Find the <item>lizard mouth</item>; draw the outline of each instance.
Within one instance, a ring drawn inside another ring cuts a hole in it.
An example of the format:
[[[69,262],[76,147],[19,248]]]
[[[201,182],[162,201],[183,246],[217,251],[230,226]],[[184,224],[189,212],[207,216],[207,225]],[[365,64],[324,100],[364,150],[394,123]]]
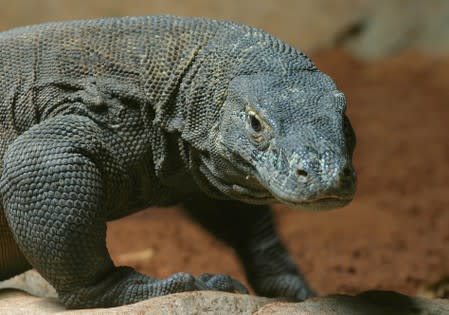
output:
[[[268,191],[264,189],[260,189],[253,187],[250,188],[234,184],[232,187],[233,193],[235,193],[239,200],[244,200],[249,203],[258,204],[266,204],[270,202],[272,202],[276,200]]]
[[[313,199],[303,200],[297,200],[289,198],[280,197],[275,195],[275,198],[282,203],[290,207],[295,208],[302,208],[307,210],[318,211],[324,211],[342,207],[348,204],[352,201],[352,196],[328,196],[318,197]]]

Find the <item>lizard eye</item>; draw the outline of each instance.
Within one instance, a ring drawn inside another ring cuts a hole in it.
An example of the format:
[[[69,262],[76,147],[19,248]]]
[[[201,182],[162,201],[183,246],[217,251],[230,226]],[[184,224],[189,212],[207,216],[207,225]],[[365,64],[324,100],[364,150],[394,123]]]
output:
[[[261,122],[257,116],[257,114],[253,112],[249,112],[249,118],[251,127],[253,130],[254,131],[258,133],[262,131],[263,127]]]
[[[247,125],[250,130],[249,135],[251,141],[258,149],[262,150],[266,149],[268,143],[267,138],[268,137],[267,130],[267,125],[257,113],[252,110],[248,110],[248,118]]]

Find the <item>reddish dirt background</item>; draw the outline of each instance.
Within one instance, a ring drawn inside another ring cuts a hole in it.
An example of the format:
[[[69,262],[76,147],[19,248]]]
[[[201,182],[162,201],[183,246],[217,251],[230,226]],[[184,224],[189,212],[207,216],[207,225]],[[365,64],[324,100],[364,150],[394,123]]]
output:
[[[358,146],[353,160],[359,175],[358,192],[353,202],[345,208],[323,213],[316,213],[294,210],[281,206],[275,206],[280,233],[295,259],[313,286],[320,294],[343,293],[355,293],[370,289],[394,290],[408,294],[416,294],[419,287],[436,281],[449,273],[449,100],[449,58],[441,59],[426,57],[412,53],[404,53],[384,61],[364,64],[337,50],[312,56],[319,67],[333,77],[348,98],[348,112],[358,137]],[[197,274],[208,272],[229,274],[245,282],[242,269],[232,251],[188,219],[178,208],[165,209],[151,209],[109,224],[108,245],[115,261],[133,266],[145,273],[164,278],[174,272],[185,271]]]

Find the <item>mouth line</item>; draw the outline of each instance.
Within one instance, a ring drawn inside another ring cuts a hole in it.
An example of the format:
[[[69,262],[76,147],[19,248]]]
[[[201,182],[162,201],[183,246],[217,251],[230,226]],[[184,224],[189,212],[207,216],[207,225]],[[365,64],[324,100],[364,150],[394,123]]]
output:
[[[301,200],[295,200],[274,195],[276,199],[285,204],[297,207],[306,206],[316,205],[322,203],[328,203],[335,202],[339,204],[344,204],[342,205],[349,203],[354,198],[350,197],[344,197],[336,195],[334,195],[319,197],[313,199]],[[335,207],[339,207],[338,205]]]
[[[233,184],[232,187],[233,192],[237,194],[238,196],[242,196],[248,199],[251,199],[261,201],[265,200],[266,201],[273,200],[275,199],[267,190],[254,187],[247,187],[235,184]]]
[[[352,200],[352,197],[344,197],[336,195],[329,195],[331,196],[317,197],[319,198],[309,199],[302,202],[305,203],[312,203],[324,201],[348,201]]]

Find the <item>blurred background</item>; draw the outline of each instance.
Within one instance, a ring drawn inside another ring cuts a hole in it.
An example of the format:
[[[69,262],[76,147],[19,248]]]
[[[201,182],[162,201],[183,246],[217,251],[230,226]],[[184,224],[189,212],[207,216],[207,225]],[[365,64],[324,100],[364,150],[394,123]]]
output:
[[[443,0],[281,0],[230,0],[226,1],[212,0],[98,0],[94,1],[58,0],[0,0],[1,9],[0,16],[0,30],[17,26],[58,20],[92,18],[108,16],[139,15],[159,15],[164,14],[188,16],[206,16],[221,19],[228,19],[262,28],[309,53],[338,46],[347,48],[351,53],[363,58],[373,58],[386,56],[404,49],[412,49],[433,54],[443,54],[449,52],[449,1]]]
[[[347,96],[348,112],[359,140],[353,161],[360,177],[358,192],[352,204],[345,208],[325,213],[312,213],[275,206],[280,233],[298,264],[319,293],[355,293],[370,289],[396,290],[408,294],[445,295],[444,282],[432,287],[449,273],[449,1],[443,0],[220,0],[98,0],[94,1],[50,0],[0,0],[0,31],[18,26],[60,20],[130,15],[161,15],[204,16],[231,20],[260,27],[309,54],[321,70],[331,75]],[[131,265],[146,273],[162,278],[176,271],[226,273],[245,281],[241,268],[232,251],[186,218],[179,209],[152,209],[109,224],[108,245],[116,263]]]

